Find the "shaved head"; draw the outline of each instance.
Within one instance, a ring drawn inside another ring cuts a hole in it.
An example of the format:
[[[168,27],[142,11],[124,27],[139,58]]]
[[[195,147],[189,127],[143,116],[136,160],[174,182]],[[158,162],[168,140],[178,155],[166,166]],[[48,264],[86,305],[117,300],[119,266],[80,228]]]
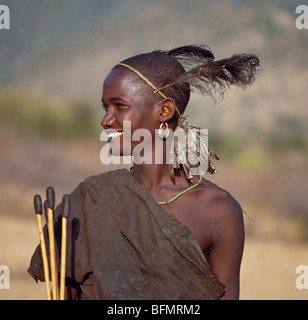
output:
[[[124,63],[132,67],[137,70],[158,88],[160,88],[176,81],[179,77],[185,73],[185,70],[179,61],[173,57],[158,51],[153,51],[155,52],[146,53],[134,56],[122,61]],[[189,83],[184,84],[174,87],[170,87],[164,90],[161,90],[166,96],[173,99],[177,107],[181,113],[184,112],[190,97],[190,92]],[[136,74],[130,70],[120,65],[118,65],[113,68],[121,68],[126,76],[128,75],[142,84],[146,94],[145,99],[148,104],[152,105],[163,98],[158,94]]]

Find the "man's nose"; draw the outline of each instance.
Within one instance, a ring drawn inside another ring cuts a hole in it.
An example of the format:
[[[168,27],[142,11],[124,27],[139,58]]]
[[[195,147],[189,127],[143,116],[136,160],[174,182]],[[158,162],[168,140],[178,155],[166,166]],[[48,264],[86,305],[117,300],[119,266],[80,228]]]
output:
[[[108,110],[105,114],[102,120],[101,121],[101,125],[104,129],[111,128],[113,127],[111,126],[113,126],[115,122],[115,118],[111,111]]]

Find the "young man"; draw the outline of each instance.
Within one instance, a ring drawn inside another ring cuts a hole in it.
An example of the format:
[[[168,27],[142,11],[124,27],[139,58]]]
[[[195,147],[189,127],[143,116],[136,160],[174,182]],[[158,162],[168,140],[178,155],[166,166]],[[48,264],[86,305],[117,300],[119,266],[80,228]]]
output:
[[[205,46],[186,46],[167,51],[156,51],[131,57],[113,68],[104,82],[102,100],[105,113],[101,123],[107,134],[112,156],[133,155],[134,165],[129,171],[125,169],[116,170],[86,179],[70,194],[72,207],[68,233],[67,280],[67,298],[100,299],[239,299],[239,275],[244,243],[244,227],[241,207],[230,194],[202,177],[205,172],[215,173],[211,160],[212,152],[202,146],[197,137],[194,143],[191,132],[197,128],[187,123],[183,114],[189,100],[191,89],[196,89],[202,93],[221,97],[230,84],[245,87],[253,82],[259,63],[257,56],[242,54],[215,62],[212,52]],[[44,280],[39,246],[31,261],[29,272],[35,279]],[[183,145],[174,142],[174,133],[181,128],[186,136],[187,150],[183,153]],[[147,132],[143,141],[131,138],[140,128]],[[55,226],[56,238],[60,238],[59,227]],[[56,210],[56,218],[61,215],[60,205]],[[158,150],[157,141],[163,144],[163,148]],[[126,123],[130,124],[130,133],[126,129]],[[173,156],[171,161],[167,161],[169,153]]]

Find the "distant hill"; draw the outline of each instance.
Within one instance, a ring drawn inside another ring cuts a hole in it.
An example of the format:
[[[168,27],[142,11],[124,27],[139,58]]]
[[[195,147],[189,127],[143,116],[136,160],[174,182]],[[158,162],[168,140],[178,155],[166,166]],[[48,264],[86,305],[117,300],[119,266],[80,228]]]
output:
[[[217,59],[229,56],[236,52],[249,52],[257,54],[261,61],[263,72],[249,91],[232,93],[220,104],[214,107],[212,101],[198,97],[192,99],[191,108],[195,109],[193,119],[211,128],[228,131],[240,130],[252,134],[277,129],[293,127],[284,120],[291,116],[293,125],[306,128],[303,122],[307,117],[307,67],[308,31],[295,29],[295,9],[302,1],[277,0],[273,1],[234,0],[222,1],[190,0],[160,0],[156,1],[142,0],[79,0],[69,1],[55,0],[49,1],[11,0],[2,2],[11,8],[11,30],[0,31],[0,85],[2,89],[13,86],[25,90],[52,97],[82,97],[99,103],[102,82],[111,67],[120,60],[135,54],[160,48],[165,49],[191,43],[206,43],[211,47]],[[202,113],[207,121],[198,116]],[[211,105],[204,109],[205,104]]]

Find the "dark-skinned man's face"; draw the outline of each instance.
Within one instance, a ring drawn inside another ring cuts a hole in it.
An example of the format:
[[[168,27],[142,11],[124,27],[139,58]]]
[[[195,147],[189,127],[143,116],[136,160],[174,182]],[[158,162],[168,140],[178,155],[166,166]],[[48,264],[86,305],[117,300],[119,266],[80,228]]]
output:
[[[110,145],[110,152],[114,155],[131,155],[133,150],[141,141],[132,141],[132,136],[137,129],[145,129],[148,131],[147,135],[149,143],[153,143],[155,136],[155,129],[158,129],[160,124],[158,108],[154,106],[150,106],[146,103],[145,94],[149,92],[145,86],[147,85],[137,80],[135,74],[129,75],[120,69],[113,69],[106,78],[103,87],[102,102],[106,113],[102,119],[101,124],[108,135],[108,141]],[[128,122],[131,125],[130,132],[126,132]]]

